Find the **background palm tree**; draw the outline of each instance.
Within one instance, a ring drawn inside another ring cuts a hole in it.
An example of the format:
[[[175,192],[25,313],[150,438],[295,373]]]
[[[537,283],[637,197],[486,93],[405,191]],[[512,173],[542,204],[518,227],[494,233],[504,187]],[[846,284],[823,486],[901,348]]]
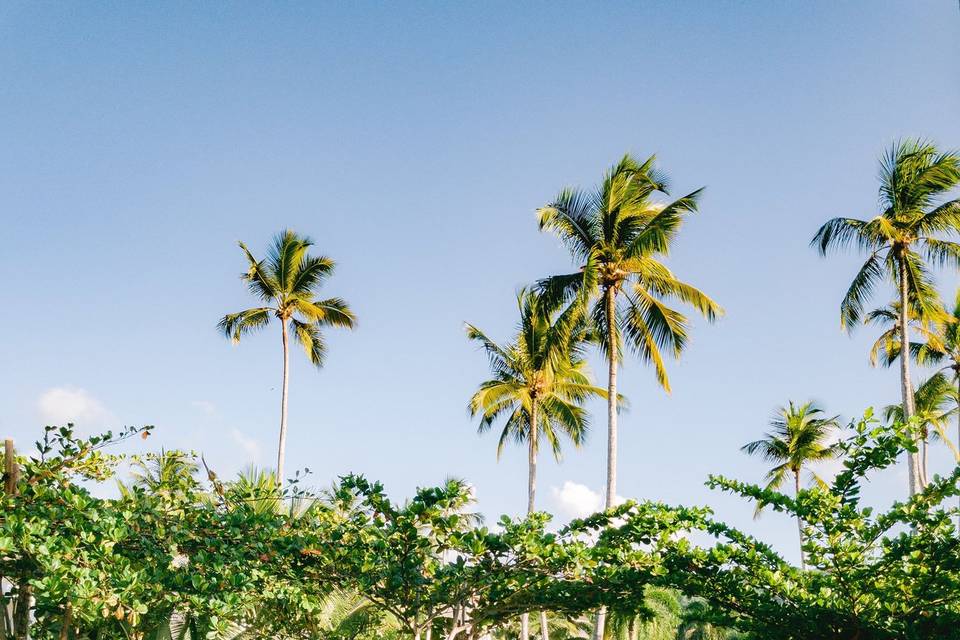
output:
[[[582,404],[590,397],[605,397],[606,391],[592,384],[581,349],[587,330],[583,307],[574,303],[559,313],[542,297],[530,290],[521,290],[517,298],[520,315],[518,334],[509,345],[499,345],[473,325],[466,325],[468,338],[480,344],[488,356],[493,378],[482,383],[468,404],[471,417],[480,416],[479,432],[486,432],[498,419],[504,419],[497,450],[498,459],[508,439],[527,444],[528,459],[527,514],[535,512],[537,460],[541,436],[546,440],[558,461],[561,453],[560,436],[565,435],[577,446],[581,445],[588,426],[588,416]],[[549,634],[545,613],[541,618],[541,631],[545,640]],[[524,615],[521,634],[524,639],[529,635]]]
[[[689,323],[686,317],[665,303],[672,300],[688,303],[712,322],[722,312],[721,308],[703,292],[675,277],[661,260],[668,254],[687,215],[696,211],[701,189],[667,203],[655,200],[654,195],[668,195],[667,178],[655,168],[653,156],[641,163],[626,154],[605,176],[601,184],[592,193],[569,188],[561,191],[554,201],[538,211],[539,227],[557,234],[580,266],[578,272],[550,277],[540,281],[541,290],[552,299],[577,299],[582,304],[593,303],[592,316],[601,348],[608,360],[608,430],[605,504],[608,509],[615,502],[617,477],[617,374],[624,342],[644,360],[653,363],[660,386],[669,391],[669,382],[661,350],[677,357],[687,344]],[[604,613],[601,609],[595,634],[597,640],[603,636]]]
[[[334,271],[334,262],[325,256],[311,256],[307,253],[312,244],[311,240],[287,230],[275,236],[266,259],[258,261],[243,243],[239,243],[248,263],[248,269],[242,276],[251,291],[264,305],[224,316],[217,327],[236,344],[244,334],[265,327],[273,316],[281,322],[283,365],[281,412],[277,462],[277,483],[283,484],[285,448],[287,429],[287,407],[289,372],[289,334],[292,327],[293,337],[302,345],[311,363],[320,368],[324,363],[325,349],[321,328],[328,326],[354,328],[355,317],[344,300],[339,298],[317,299],[317,290]]]
[[[935,337],[920,345],[917,351],[917,361],[922,364],[939,366],[941,372],[949,372],[953,383],[952,398],[953,408],[958,420],[956,445],[960,447],[960,289],[955,295],[953,308],[947,320],[936,327],[936,333]],[[958,515],[958,530],[960,530],[960,515]],[[956,460],[960,465],[960,454]]]
[[[897,362],[901,352],[900,331],[901,312],[899,301],[893,301],[888,306],[875,309],[866,314],[863,324],[879,326],[883,330],[870,349],[870,365],[888,367]],[[916,310],[908,307],[907,314],[909,331],[926,339],[930,349],[939,346],[939,337],[945,314],[941,306],[937,305],[934,318],[917,318]],[[910,346],[912,360],[917,361],[925,343],[911,340]]]
[[[915,411],[914,418],[918,420],[921,431],[920,469],[922,482],[926,484],[928,480],[928,442],[932,439],[944,442],[951,450],[956,460],[960,461],[960,454],[946,432],[949,421],[957,412],[956,400],[957,396],[955,387],[943,372],[936,372],[919,386],[914,393],[914,403]],[[902,405],[889,405],[884,408],[884,415],[887,421],[900,422],[904,420]]]
[[[166,488],[170,488],[183,481],[195,483],[194,477],[199,467],[189,455],[181,451],[169,451],[161,449],[158,454],[135,459],[131,467],[130,473],[133,485],[151,492],[156,492]],[[127,489],[121,484],[122,489]]]
[[[881,162],[880,214],[869,220],[842,217],[829,220],[818,231],[811,242],[824,256],[830,248],[844,248],[854,245],[869,256],[855,277],[841,303],[841,326],[851,329],[857,324],[878,282],[886,278],[895,285],[900,305],[901,343],[905,351],[910,352],[908,309],[913,308],[918,318],[934,318],[940,300],[933,285],[927,263],[960,265],[960,244],[935,236],[956,234],[960,228],[960,200],[943,201],[945,195],[960,182],[960,156],[954,153],[941,153],[930,143],[916,139],[894,143]],[[910,381],[910,358],[900,358],[901,392],[904,416],[908,419],[914,414],[912,387]],[[911,495],[922,489],[918,453],[908,457]]]
[[[839,416],[825,417],[823,410],[812,402],[796,406],[791,400],[786,407],[780,407],[770,422],[771,430],[763,438],[744,445],[741,449],[749,455],[756,455],[776,465],[767,472],[767,490],[779,490],[789,477],[794,480],[795,495],[799,496],[801,485],[800,474],[809,464],[834,458],[838,455],[838,450],[828,442],[834,430],[839,428]],[[803,526],[802,520],[798,514],[797,521],[801,550],[800,554],[801,568],[805,568]],[[812,481],[821,484],[826,484],[815,472],[810,471]]]

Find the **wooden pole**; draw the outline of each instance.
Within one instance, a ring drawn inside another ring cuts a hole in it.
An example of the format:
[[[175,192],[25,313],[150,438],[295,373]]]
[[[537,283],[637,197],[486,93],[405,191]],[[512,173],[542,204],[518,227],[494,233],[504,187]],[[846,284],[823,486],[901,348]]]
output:
[[[16,464],[14,442],[11,438],[5,439],[4,452],[4,490],[7,495],[15,495],[17,491],[17,485],[19,478],[19,466]]]

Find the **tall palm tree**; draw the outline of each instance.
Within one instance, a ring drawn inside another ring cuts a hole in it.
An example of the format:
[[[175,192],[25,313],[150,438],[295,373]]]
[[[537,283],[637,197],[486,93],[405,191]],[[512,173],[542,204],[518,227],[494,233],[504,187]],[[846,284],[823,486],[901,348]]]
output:
[[[608,361],[608,433],[606,507],[612,506],[616,495],[617,467],[617,374],[624,342],[644,360],[653,363],[660,386],[669,391],[669,382],[662,351],[677,357],[687,344],[689,323],[683,314],[667,306],[667,301],[680,301],[689,304],[711,321],[723,312],[720,307],[700,290],[679,280],[661,261],[668,254],[687,215],[696,211],[701,189],[667,203],[656,200],[657,195],[668,195],[667,178],[655,168],[653,155],[642,163],[627,155],[605,175],[601,184],[591,192],[565,188],[549,205],[538,210],[539,226],[558,235],[580,267],[576,273],[548,277],[539,283],[547,297],[558,299],[578,299],[583,303],[593,302],[592,315],[601,347]]]
[[[779,490],[789,477],[794,481],[795,496],[799,496],[801,488],[800,473],[812,463],[835,458],[838,454],[836,447],[828,443],[833,431],[840,426],[838,416],[826,417],[822,409],[812,402],[797,405],[790,401],[787,406],[779,408],[769,424],[772,429],[763,438],[744,445],[741,450],[750,455],[758,455],[766,461],[776,464],[767,473],[767,490]],[[798,513],[797,520],[801,551],[800,555],[801,567],[805,569],[803,523]],[[810,471],[812,480],[821,485],[826,484],[815,472]]]
[[[931,439],[943,441],[951,450],[956,460],[960,461],[960,453],[946,432],[949,420],[958,412],[956,404],[957,394],[955,387],[942,371],[934,374],[918,386],[914,394],[915,419],[919,421],[921,432],[920,471],[924,485],[928,480],[928,441]],[[889,405],[884,408],[884,416],[889,421],[900,422],[904,419],[902,405]]]
[[[881,280],[887,279],[895,285],[900,306],[900,341],[905,351],[911,352],[908,311],[912,306],[918,317],[931,318],[936,314],[939,298],[933,284],[927,263],[960,265],[960,244],[936,236],[955,236],[960,230],[960,199],[944,201],[946,194],[960,182],[960,154],[939,152],[932,143],[918,140],[905,140],[893,144],[880,163],[880,214],[868,220],[842,217],[829,220],[818,231],[811,242],[824,256],[830,248],[846,248],[854,245],[868,256],[841,302],[841,326],[851,330],[859,321],[866,303]],[[912,386],[910,382],[910,358],[900,358],[901,394],[904,416],[909,419],[914,413]],[[918,453],[909,455],[910,495],[922,489]]]
[[[535,512],[537,461],[541,438],[545,439],[558,462],[561,454],[560,435],[566,435],[576,447],[582,443],[588,427],[588,417],[582,404],[590,397],[606,397],[606,391],[593,385],[581,349],[586,336],[587,325],[582,305],[570,305],[558,314],[544,298],[531,290],[521,290],[517,297],[520,318],[517,337],[509,345],[498,344],[473,325],[466,325],[468,338],[480,344],[488,356],[493,378],[482,383],[470,400],[468,407],[472,417],[480,416],[479,432],[487,432],[497,420],[504,419],[497,450],[498,459],[508,439],[528,446],[527,514]],[[544,640],[549,636],[546,615],[541,614],[541,630]],[[526,615],[521,618],[521,636],[526,640],[529,633]]]
[[[655,166],[654,155],[641,163],[626,154],[605,176],[601,184],[591,192],[565,188],[553,202],[538,210],[539,229],[553,231],[567,247],[580,268],[574,273],[549,277],[539,282],[544,294],[552,298],[578,300],[582,305],[592,304],[592,316],[599,342],[608,364],[608,408],[607,468],[605,504],[608,509],[615,503],[617,478],[617,375],[624,342],[645,361],[653,364],[659,384],[669,392],[669,381],[661,350],[677,357],[687,344],[689,324],[685,315],[666,305],[668,301],[680,301],[690,305],[712,322],[723,310],[703,292],[677,278],[662,261],[668,254],[687,216],[697,210],[701,189],[672,201],[663,202],[654,198],[668,195],[667,179]],[[595,639],[603,637],[605,613],[602,608],[597,619]]]
[[[287,431],[287,408],[289,373],[289,336],[292,331],[293,338],[302,345],[311,363],[320,368],[323,364],[326,350],[321,329],[328,326],[353,328],[357,319],[342,298],[317,299],[317,293],[322,284],[333,273],[335,264],[329,257],[308,255],[313,241],[288,229],[275,237],[265,259],[257,260],[243,242],[238,243],[248,262],[248,269],[241,277],[248,285],[249,289],[264,305],[224,316],[217,327],[236,344],[244,334],[266,327],[273,316],[279,320],[281,327],[283,358],[283,369],[280,428],[277,461],[277,483],[283,484],[285,449]]]

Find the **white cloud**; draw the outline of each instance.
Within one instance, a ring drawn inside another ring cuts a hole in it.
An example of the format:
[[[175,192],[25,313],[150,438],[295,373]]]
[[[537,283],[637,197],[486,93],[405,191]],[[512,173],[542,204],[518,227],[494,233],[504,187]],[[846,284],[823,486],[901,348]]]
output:
[[[103,425],[111,420],[111,414],[102,403],[83,389],[68,386],[51,388],[40,395],[37,406],[41,418],[46,424],[61,425],[71,422],[86,427]]]
[[[237,429],[232,427],[231,432],[231,436],[235,443],[243,449],[249,461],[255,463],[259,463],[261,458],[261,448],[258,441],[247,436]]]
[[[582,518],[604,509],[604,497],[601,493],[594,491],[585,485],[567,480],[560,488],[552,487],[551,491],[557,513],[568,518]],[[619,505],[625,502],[625,498],[618,495],[614,499],[614,505]]]
[[[566,480],[560,488],[552,487],[551,492],[559,513],[569,518],[582,518],[603,508],[603,498],[600,493],[594,491],[584,485]]]

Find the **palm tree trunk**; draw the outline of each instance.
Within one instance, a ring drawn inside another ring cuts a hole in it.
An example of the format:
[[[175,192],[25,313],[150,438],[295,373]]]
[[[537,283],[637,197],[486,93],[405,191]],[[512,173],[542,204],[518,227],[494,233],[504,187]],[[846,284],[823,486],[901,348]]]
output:
[[[282,389],[281,412],[279,439],[277,462],[277,474],[276,481],[279,487],[283,487],[284,479],[285,446],[287,431],[287,419],[289,371],[289,355],[288,332],[287,321],[283,318],[282,323],[283,368]]]
[[[535,512],[536,475],[538,430],[537,425],[537,403],[535,399],[531,403],[530,422],[528,426],[528,494],[527,516]],[[521,616],[521,640],[529,640],[529,614],[523,613]]]
[[[804,542],[803,527],[801,516],[798,513],[796,518],[797,522],[800,546],[800,562],[801,570],[806,571],[805,557],[803,547]],[[795,490],[795,494],[796,498],[799,498],[800,486],[800,469],[794,470]]]
[[[618,365],[617,358],[617,347],[615,327],[615,292],[613,288],[607,288],[604,294],[606,299],[608,356],[608,431],[607,454],[607,470],[605,507],[609,508],[613,506],[615,500],[617,477],[617,372]]]
[[[537,422],[538,416],[536,399],[531,404],[531,411],[528,438],[528,496],[527,515],[534,513],[535,509],[536,479],[537,470],[538,434]]]
[[[617,335],[615,331],[616,295],[613,287],[607,287],[604,291],[607,321],[608,371],[608,431],[607,454],[607,469],[605,507],[609,509],[614,504],[616,493],[617,471],[617,361],[618,348]],[[597,614],[594,631],[593,640],[602,640],[604,635],[606,612],[605,607],[601,607]]]
[[[915,414],[913,392],[910,377],[910,341],[908,319],[909,306],[906,263],[902,256],[898,258],[900,306],[900,315],[899,326],[901,341],[900,363],[901,373],[901,388],[904,420],[908,421]],[[922,482],[920,468],[919,454],[911,451],[908,455],[909,487],[909,492],[911,496],[922,490]]]
[[[549,634],[547,614],[545,611],[541,611],[540,614],[541,640],[549,640]]]

